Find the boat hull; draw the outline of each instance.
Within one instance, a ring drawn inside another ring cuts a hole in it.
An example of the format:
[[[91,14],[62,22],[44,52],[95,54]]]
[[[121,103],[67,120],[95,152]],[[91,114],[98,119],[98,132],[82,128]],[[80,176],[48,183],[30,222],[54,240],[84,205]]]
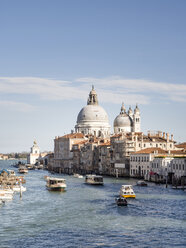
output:
[[[103,183],[99,182],[84,182],[87,184],[92,185],[103,186]]]
[[[66,191],[66,187],[48,187],[47,185],[47,189],[50,191],[57,191],[62,192]]]
[[[136,198],[136,195],[132,195],[128,194],[129,195],[121,195],[122,197],[127,198]]]

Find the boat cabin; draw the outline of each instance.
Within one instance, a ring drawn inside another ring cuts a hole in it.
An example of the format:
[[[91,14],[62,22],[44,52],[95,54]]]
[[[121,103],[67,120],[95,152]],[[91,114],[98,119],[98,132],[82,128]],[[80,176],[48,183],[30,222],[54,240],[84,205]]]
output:
[[[85,183],[97,185],[103,185],[103,177],[98,175],[86,175],[85,179]]]

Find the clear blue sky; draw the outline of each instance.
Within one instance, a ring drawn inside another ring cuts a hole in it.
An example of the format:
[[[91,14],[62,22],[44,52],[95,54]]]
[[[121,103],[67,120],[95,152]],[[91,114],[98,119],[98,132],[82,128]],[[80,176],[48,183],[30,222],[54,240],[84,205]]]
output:
[[[122,100],[128,109],[130,104],[133,109],[137,101],[141,111],[142,129],[145,133],[149,130],[160,130],[174,134],[175,140],[179,142],[186,141],[186,14],[186,0],[156,0],[152,1],[146,0],[83,0],[66,1],[60,0],[47,1],[43,0],[22,1],[18,0],[0,0],[0,121],[1,125],[0,134],[0,153],[29,151],[35,138],[42,151],[47,150],[53,150],[53,140],[55,136],[67,134],[74,128],[78,113],[85,104],[92,84],[94,84],[97,92],[100,105],[104,107],[108,114],[111,126],[113,126],[113,120],[119,112]]]

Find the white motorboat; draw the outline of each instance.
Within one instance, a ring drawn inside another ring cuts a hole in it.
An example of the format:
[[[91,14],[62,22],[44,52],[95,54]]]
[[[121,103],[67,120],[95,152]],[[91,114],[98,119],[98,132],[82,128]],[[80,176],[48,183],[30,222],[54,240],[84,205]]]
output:
[[[14,191],[12,189],[8,188],[0,188],[0,193],[4,193],[8,195],[13,195]]]
[[[143,186],[141,187],[146,186],[147,186],[147,183],[144,181],[139,181],[135,184],[138,186]]]
[[[25,187],[21,185],[14,185],[13,188],[12,188],[14,192],[25,192],[26,191],[26,187]]]
[[[5,190],[7,189],[3,190],[5,189],[0,189],[0,200],[4,201],[8,200],[12,200],[13,198],[13,190],[8,190],[10,189]]]
[[[86,175],[85,178],[85,183],[95,185],[103,185],[103,177],[98,175]]]
[[[66,180],[62,178],[54,178],[50,177],[47,181],[47,182],[46,186],[48,190],[55,191],[65,191],[67,186],[66,185]]]
[[[76,178],[83,178],[83,176],[79,174],[74,174],[73,176]]]
[[[121,197],[128,198],[135,198],[136,196],[133,190],[132,185],[122,185],[120,189],[120,192],[119,193]]]

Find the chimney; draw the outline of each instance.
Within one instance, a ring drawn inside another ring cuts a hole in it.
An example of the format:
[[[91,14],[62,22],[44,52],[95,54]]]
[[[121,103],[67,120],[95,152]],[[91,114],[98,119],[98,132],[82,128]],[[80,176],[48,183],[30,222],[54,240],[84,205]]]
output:
[[[171,141],[173,141],[173,134],[171,134]]]
[[[150,131],[148,131],[148,137],[150,137]]]
[[[167,133],[166,136],[167,138],[167,142],[169,142],[169,133]]]
[[[163,137],[165,140],[165,132],[163,132]]]

